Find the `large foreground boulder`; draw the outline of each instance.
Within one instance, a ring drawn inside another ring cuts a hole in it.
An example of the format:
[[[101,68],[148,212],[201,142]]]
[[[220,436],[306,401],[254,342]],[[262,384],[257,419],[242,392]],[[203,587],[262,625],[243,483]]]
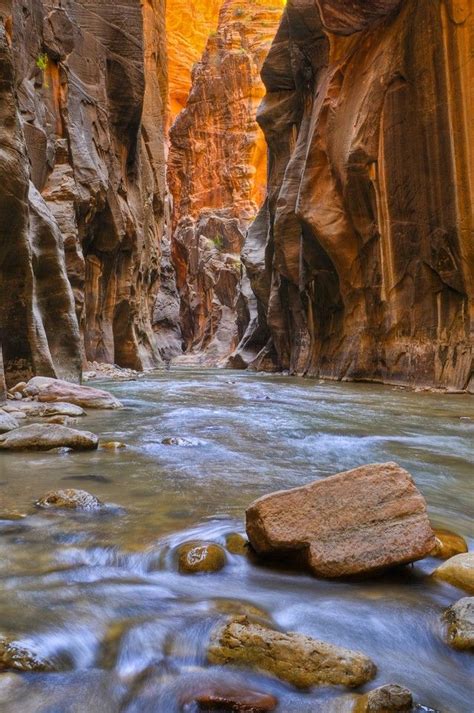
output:
[[[310,638],[299,633],[283,633],[252,622],[246,617],[237,617],[216,630],[213,635],[208,653],[208,661],[213,664],[232,664],[248,668],[254,668],[271,674],[299,688],[307,688],[318,685],[340,685],[355,687],[363,684],[372,679],[377,671],[372,661],[363,654]]]
[[[63,447],[75,450],[92,450],[97,449],[99,440],[97,436],[90,432],[78,430],[54,424],[33,424],[28,426],[23,426],[0,436],[0,449],[14,451],[30,450],[39,451],[46,451]]]
[[[119,408],[123,405],[114,397],[105,391],[87,386],[83,386],[65,381],[46,377],[34,377],[29,381],[26,389],[26,393],[37,398],[41,402],[65,402],[78,405],[84,408],[107,409],[114,409]]]
[[[474,552],[467,552],[469,553],[459,554],[447,560],[434,571],[433,576],[438,579],[447,582],[456,587],[463,589],[471,594],[474,594]]]
[[[278,492],[260,498],[249,507],[246,514],[247,532],[251,545],[261,555],[293,557],[296,561],[302,555],[306,564],[315,575],[325,577],[339,577],[369,573],[386,568],[411,562],[427,556],[435,545],[435,538],[428,519],[425,500],[417,489],[409,473],[395,463],[386,463],[363,466],[292,490]]]

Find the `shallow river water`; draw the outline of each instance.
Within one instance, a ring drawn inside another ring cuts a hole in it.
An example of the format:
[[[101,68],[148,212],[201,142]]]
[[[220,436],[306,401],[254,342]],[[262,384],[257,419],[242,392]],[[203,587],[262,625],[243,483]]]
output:
[[[253,564],[246,557],[228,554],[228,564],[220,573],[194,576],[177,573],[175,549],[187,540],[210,540],[224,544],[228,533],[244,531],[244,509],[255,497],[283,488],[294,487],[361,464],[393,460],[408,468],[428,502],[432,522],[473,540],[473,422],[459,418],[474,415],[473,400],[466,396],[414,393],[388,387],[360,384],[341,384],[229,371],[192,371],[175,369],[133,382],[101,384],[124,401],[123,411],[90,413],[78,426],[98,433],[102,439],[126,442],[126,450],[85,453],[0,455],[0,512],[13,509],[29,514],[20,521],[0,520],[0,630],[57,661],[60,674],[0,675],[0,712],[12,713],[173,713],[182,710],[182,701],[211,681],[229,680],[277,695],[280,713],[315,713],[334,710],[330,699],[343,692],[325,689],[302,693],[262,675],[206,667],[206,648],[212,626],[229,611],[239,613],[256,606],[279,627],[366,652],[377,664],[378,676],[366,689],[392,681],[410,687],[419,702],[447,713],[474,712],[474,656],[453,651],[444,642],[440,614],[464,593],[428,577],[439,562],[430,558],[399,572],[364,582],[331,582]],[[84,488],[117,508],[102,516],[36,512],[32,503],[47,491],[61,487]],[[162,439],[175,436],[192,439],[189,447],[165,446]],[[341,700],[335,710],[344,711]]]

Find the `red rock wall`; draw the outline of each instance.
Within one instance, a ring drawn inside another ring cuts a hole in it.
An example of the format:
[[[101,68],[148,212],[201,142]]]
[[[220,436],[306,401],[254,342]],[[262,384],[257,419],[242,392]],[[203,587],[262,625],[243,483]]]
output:
[[[290,0],[262,74],[268,92],[258,114],[270,148],[269,190],[265,204],[250,231],[243,254],[260,312],[232,362],[341,379],[364,379],[465,388],[469,381],[472,362],[471,323],[473,287],[472,172],[473,168],[472,87],[474,9],[467,0],[370,0],[347,3],[342,0]]]
[[[227,357],[239,341],[239,316],[245,322],[248,318],[246,305],[239,299],[241,274],[240,254],[246,229],[255,216],[264,196],[266,183],[266,148],[263,136],[255,120],[257,108],[265,92],[259,73],[280,19],[282,8],[282,0],[269,0],[249,3],[236,0],[225,0],[222,4],[217,31],[211,34],[201,61],[193,68],[191,90],[185,110],[179,115],[171,129],[168,180],[173,199],[173,255],[181,301],[181,323],[186,350],[199,356],[203,363],[215,363]]]
[[[1,56],[2,136],[7,142],[7,152],[0,155],[0,209],[3,219],[0,230],[2,340],[6,375],[9,382],[34,373],[78,377],[83,358],[140,368],[157,363],[173,344],[171,332],[163,345],[153,330],[152,315],[162,276],[161,251],[166,219],[164,128],[167,92],[164,14],[164,0],[142,3],[126,0],[118,5],[106,0],[66,0],[59,5],[51,0],[19,0],[13,3],[2,1],[0,9],[3,30]],[[174,324],[174,346],[180,349],[179,332]],[[159,306],[155,321],[159,328],[163,314]],[[47,58],[47,67],[39,68],[41,58]]]

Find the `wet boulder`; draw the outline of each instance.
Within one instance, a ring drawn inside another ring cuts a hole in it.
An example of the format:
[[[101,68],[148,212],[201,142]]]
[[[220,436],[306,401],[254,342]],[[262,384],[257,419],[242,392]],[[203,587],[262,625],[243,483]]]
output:
[[[100,448],[103,449],[111,451],[115,451],[119,450],[124,449],[127,447],[125,443],[118,441],[110,441],[106,442],[101,442],[100,444]]]
[[[0,409],[0,434],[7,433],[19,427],[19,424],[15,417],[4,411]]]
[[[77,430],[64,426],[53,424],[34,424],[23,426],[0,436],[0,449],[14,451],[28,450],[39,451],[46,451],[58,448],[69,448],[75,450],[93,450],[98,448],[98,437],[90,432]]]
[[[239,533],[229,533],[226,537],[226,549],[232,554],[244,556],[248,553],[248,540]]]
[[[441,529],[434,529],[435,539],[435,546],[430,555],[440,559],[448,559],[456,555],[468,552],[468,547],[464,538],[450,531]]]
[[[105,506],[98,498],[86,491],[78,489],[61,489],[56,491],[51,491],[41,498],[35,503],[36,507],[44,509],[60,509],[88,511],[102,510]]]
[[[193,447],[199,445],[199,440],[180,437],[167,437],[162,440],[162,444],[167,446],[184,447]]]
[[[0,636],[0,672],[5,671],[34,672],[44,672],[53,671],[54,667],[51,662],[30,650],[23,645],[7,638]]]
[[[434,571],[433,576],[438,579],[447,582],[452,585],[468,592],[474,594],[474,552],[459,554],[447,560]]]
[[[189,542],[180,546],[178,550],[178,566],[180,572],[186,574],[209,573],[218,571],[224,567],[226,563],[226,555],[224,549],[220,546],[214,543],[196,542]]]
[[[465,650],[474,649],[474,597],[464,597],[453,605],[445,612],[444,617],[447,623],[447,639],[449,644],[454,648],[461,650]]]
[[[369,692],[365,697],[365,708],[360,707],[360,711],[366,713],[411,713],[413,706],[413,697],[411,692],[407,689],[396,684],[388,684]]]
[[[85,408],[98,409],[112,409],[121,408],[122,405],[116,398],[106,391],[61,380],[47,377],[34,377],[29,381],[26,389],[26,393],[37,398],[39,402],[53,403],[56,402],[65,402]]]
[[[373,662],[362,653],[343,648],[296,633],[283,633],[252,622],[246,617],[236,617],[214,631],[208,652],[209,663],[218,665],[229,664],[258,670],[271,674],[299,688],[307,688],[319,685],[339,685],[354,687],[364,684],[375,676],[376,668]]]
[[[371,573],[393,566],[409,563],[427,556],[435,546],[435,538],[428,519],[425,500],[416,487],[410,474],[395,463],[367,465],[290,490],[277,492],[260,498],[249,507],[246,513],[247,532],[251,545],[259,555],[287,558],[295,564],[302,561],[316,576],[332,578]]]

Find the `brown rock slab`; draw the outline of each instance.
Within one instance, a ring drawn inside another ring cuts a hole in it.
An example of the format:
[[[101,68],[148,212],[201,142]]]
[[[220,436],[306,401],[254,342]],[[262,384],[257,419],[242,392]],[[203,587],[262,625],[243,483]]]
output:
[[[434,557],[442,559],[448,559],[456,555],[468,552],[468,547],[466,542],[463,537],[448,530],[438,529],[434,530],[436,544],[433,550],[430,554]]]
[[[448,624],[447,639],[449,644],[454,648],[462,650],[474,649],[474,597],[465,597],[454,604],[445,612],[444,617]]]
[[[69,509],[86,511],[99,510],[104,507],[103,503],[95,496],[86,491],[78,489],[63,489],[55,491],[51,491],[41,498],[34,504],[41,509]]]
[[[253,623],[246,617],[237,617],[216,630],[213,635],[208,653],[208,661],[213,664],[229,664],[255,669],[269,673],[299,688],[307,688],[319,685],[341,685],[352,687],[362,685],[374,677],[376,668],[372,661],[362,653],[343,648],[296,633],[284,633]]]
[[[27,426],[23,426],[0,436],[0,449],[15,451],[25,450],[46,451],[58,448],[70,448],[74,450],[95,450],[98,446],[98,437],[90,432],[78,430],[55,424],[34,424]]]
[[[277,492],[263,497],[253,503],[246,512],[247,533],[252,546],[260,555],[303,557],[312,573],[323,577],[341,577],[375,572],[382,569],[415,561],[428,555],[435,545],[434,535],[427,516],[425,500],[416,487],[409,473],[395,463],[387,463],[363,466],[292,490]]]
[[[52,663],[46,659],[44,659],[34,652],[27,649],[20,644],[6,638],[0,636],[0,672],[5,671],[34,672],[44,672],[53,671],[54,667]]]
[[[449,559],[441,565],[433,572],[433,576],[454,586],[463,589],[468,592],[474,594],[474,552],[459,554]]]
[[[194,700],[198,705],[199,711],[206,713],[213,711],[236,713],[264,713],[275,710],[278,703],[277,699],[271,695],[259,693],[255,691],[220,691],[216,690],[203,693],[196,696]]]
[[[37,397],[38,401],[43,402],[65,402],[86,408],[103,409],[112,409],[121,408],[122,404],[113,396],[105,391],[88,386],[83,386],[62,380],[45,377],[34,377],[28,382],[27,393],[31,389],[34,394],[38,390]]]
[[[189,542],[180,546],[178,550],[178,564],[180,572],[188,574],[217,572],[226,565],[226,557],[224,549],[220,546],[214,543]]]

